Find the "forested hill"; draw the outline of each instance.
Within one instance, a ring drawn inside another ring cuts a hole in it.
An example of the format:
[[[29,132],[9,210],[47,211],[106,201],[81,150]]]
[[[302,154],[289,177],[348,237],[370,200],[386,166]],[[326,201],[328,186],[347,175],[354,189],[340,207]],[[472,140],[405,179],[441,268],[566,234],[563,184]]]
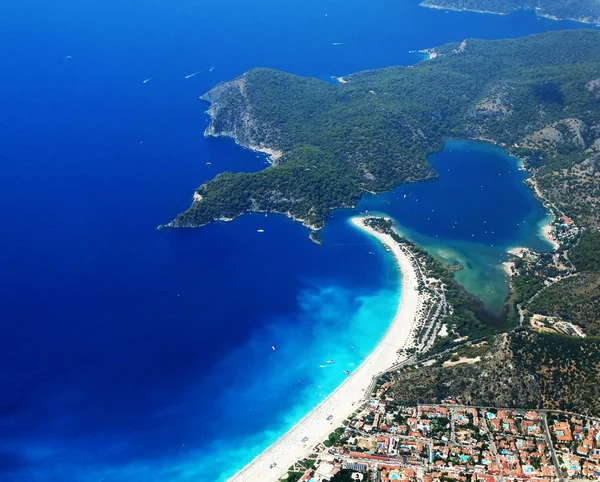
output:
[[[529,303],[525,307],[529,313],[552,317],[578,325],[587,335],[600,336],[600,232],[586,231],[578,243],[569,253],[569,257],[576,268],[577,273],[554,284],[543,290]]]
[[[232,218],[249,210],[285,213],[315,228],[321,228],[330,209],[354,204],[365,191],[382,192],[403,183],[436,176],[425,157],[442,147],[444,136],[458,136],[490,139],[509,146],[519,145],[519,154],[530,156],[537,167],[547,165],[572,166],[587,159],[600,148],[600,31],[573,30],[500,41],[468,40],[436,49],[436,57],[410,67],[394,67],[350,75],[345,83],[336,85],[266,69],[252,70],[236,80],[218,85],[203,97],[212,104],[209,110],[212,121],[205,135],[231,136],[242,146],[273,150],[274,165],[258,173],[222,174],[200,187],[190,208],[167,226],[177,227],[199,226],[220,218]]]
[[[510,13],[522,9],[535,10],[537,14],[559,19],[571,19],[591,23],[600,23],[600,0],[425,0],[420,4],[427,7],[477,11],[496,13]]]

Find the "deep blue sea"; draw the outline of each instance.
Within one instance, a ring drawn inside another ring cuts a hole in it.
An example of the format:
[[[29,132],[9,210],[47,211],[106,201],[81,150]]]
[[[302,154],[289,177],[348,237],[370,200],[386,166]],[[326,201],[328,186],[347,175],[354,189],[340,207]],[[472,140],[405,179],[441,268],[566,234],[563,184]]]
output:
[[[527,191],[513,159],[488,146],[454,141],[432,159],[440,178],[362,201],[355,211],[336,211],[322,235],[325,246],[312,244],[304,227],[280,216],[254,214],[197,230],[155,230],[189,205],[194,188],[219,172],[264,169],[266,161],[224,139],[203,139],[206,106],[197,98],[219,81],[230,79],[255,66],[271,67],[326,79],[360,70],[418,61],[410,51],[470,37],[501,38],[580,25],[536,18],[532,13],[498,16],[419,9],[417,0],[53,0],[21,0],[3,4],[0,19],[0,226],[0,480],[8,482],[221,481],[236,472],[326,396],[381,338],[396,309],[400,287],[397,269],[385,251],[346,223],[349,214],[371,208],[393,216],[408,235],[445,258],[464,261],[463,282],[475,286],[477,277],[502,290],[504,276],[493,267],[507,246],[540,244],[537,226],[546,213]],[[336,364],[319,368],[327,358]]]

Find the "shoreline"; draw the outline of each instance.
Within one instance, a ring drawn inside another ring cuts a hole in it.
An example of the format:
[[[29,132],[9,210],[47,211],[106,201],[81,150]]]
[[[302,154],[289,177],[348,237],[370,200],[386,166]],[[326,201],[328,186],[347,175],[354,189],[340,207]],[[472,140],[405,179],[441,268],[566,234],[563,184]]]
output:
[[[446,10],[456,12],[467,12],[483,14],[499,15],[503,16],[508,15],[513,12],[503,12],[493,11],[479,10],[467,8],[452,7],[448,6],[439,5],[432,3],[428,3],[423,1],[418,5],[421,7],[428,8],[436,10]]]
[[[552,234],[552,230],[553,224],[555,220],[553,216],[553,219],[543,224],[540,228],[541,234],[544,239],[553,246],[553,250],[556,252],[560,247],[559,243]]]
[[[537,8],[530,9],[526,8],[519,8],[509,12],[492,11],[484,10],[479,10],[471,8],[465,8],[446,6],[423,1],[418,5],[424,8],[428,8],[436,10],[444,10],[456,12],[466,12],[484,14],[499,15],[503,16],[513,14],[520,10],[523,11],[533,11],[538,18],[543,18],[555,21],[570,21],[584,24],[585,25],[600,26],[600,24],[597,20],[586,17],[560,17],[545,12]]]
[[[365,217],[353,217],[349,220],[355,227],[374,237],[391,250],[401,275],[401,294],[396,313],[387,331],[374,349],[358,368],[346,378],[338,388],[282,436],[241,470],[227,481],[234,482],[276,481],[285,474],[290,466],[309,455],[315,446],[325,440],[332,431],[339,427],[346,418],[364,402],[365,392],[375,376],[386,370],[399,361],[398,349],[402,346],[406,347],[412,340],[412,333],[417,321],[421,298],[418,288],[417,275],[409,257],[389,235],[380,233],[364,225],[362,221]],[[303,445],[302,441],[305,437],[309,438]],[[272,463],[278,464],[273,468],[269,468]],[[331,421],[326,419],[332,415]]]
[[[557,216],[555,212],[551,207],[552,205],[542,194],[535,178],[535,173],[530,173],[530,176],[524,181],[530,188],[534,195],[549,211],[548,216],[552,218],[539,225],[539,234],[544,239],[552,246],[555,252],[560,248],[560,244],[556,238],[552,234],[552,229],[553,225],[556,221]]]

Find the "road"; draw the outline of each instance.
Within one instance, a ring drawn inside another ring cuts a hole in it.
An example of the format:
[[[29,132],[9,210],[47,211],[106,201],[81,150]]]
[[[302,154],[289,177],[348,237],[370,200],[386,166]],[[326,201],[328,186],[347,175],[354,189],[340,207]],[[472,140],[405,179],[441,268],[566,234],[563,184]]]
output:
[[[540,415],[544,428],[546,440],[547,445],[549,448],[554,466],[558,477],[561,482],[565,482],[560,470],[560,466],[557,459],[553,445],[551,436],[549,428],[547,421],[547,416],[545,412]]]

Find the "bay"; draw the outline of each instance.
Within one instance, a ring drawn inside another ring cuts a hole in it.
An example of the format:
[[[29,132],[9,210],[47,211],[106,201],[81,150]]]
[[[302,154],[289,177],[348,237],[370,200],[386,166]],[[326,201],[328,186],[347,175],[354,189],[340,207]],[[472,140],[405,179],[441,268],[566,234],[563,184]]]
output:
[[[264,169],[266,160],[221,139],[203,139],[202,133],[208,121],[198,97],[220,81],[230,79],[257,65],[327,79],[360,70],[416,62],[421,56],[408,52],[470,37],[502,38],[580,25],[537,18],[529,12],[502,17],[418,8],[417,1],[365,0],[327,1],[156,0],[22,1],[3,6],[0,27],[3,61],[0,65],[1,250],[0,425],[0,479],[8,481],[150,481],[225,480],[290,427],[344,379],[343,368],[354,368],[384,333],[394,313],[400,288],[397,270],[381,248],[347,225],[344,211],[336,211],[323,233],[324,247],[309,243],[306,229],[280,216],[247,215],[231,223],[218,223],[199,230],[155,231],[189,205],[194,188],[219,172]],[[534,239],[532,223],[496,238],[468,239],[468,229],[459,237],[429,229],[418,211],[403,210],[400,204],[389,213],[424,242],[460,252],[460,242],[505,245]],[[515,206],[514,219],[539,215]],[[378,206],[379,200],[366,199],[359,209]],[[411,192],[428,189],[426,184],[401,187]],[[335,360],[333,367],[319,368],[327,358]],[[441,159],[436,167],[442,175],[445,160]]]

